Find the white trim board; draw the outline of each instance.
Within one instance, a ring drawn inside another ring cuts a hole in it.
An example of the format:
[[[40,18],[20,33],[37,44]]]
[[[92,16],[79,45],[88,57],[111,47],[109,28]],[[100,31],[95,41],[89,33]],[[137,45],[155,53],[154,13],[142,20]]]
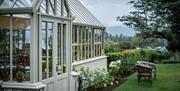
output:
[[[92,58],[84,60],[83,60],[76,62],[72,63],[72,66],[76,65],[80,65],[86,63],[88,63],[99,60],[100,59],[104,59],[108,57],[106,56],[101,56]]]
[[[34,83],[24,83],[10,82],[3,82],[2,84],[2,88],[7,88],[12,89],[10,88],[24,89],[40,89],[46,87],[46,85],[40,82]]]

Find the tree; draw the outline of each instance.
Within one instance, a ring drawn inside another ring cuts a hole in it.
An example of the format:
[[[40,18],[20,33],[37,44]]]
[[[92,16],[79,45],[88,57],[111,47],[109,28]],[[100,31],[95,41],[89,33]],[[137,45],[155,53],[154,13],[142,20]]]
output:
[[[140,36],[134,36],[132,40],[132,44],[133,43],[135,47],[146,48],[150,47],[153,48],[158,47],[156,46],[161,46],[158,39],[154,38],[148,38],[144,39],[139,37]]]
[[[131,12],[130,13],[128,16],[124,16],[120,18],[119,17],[118,15],[117,20],[124,22],[124,24],[130,27],[135,29],[138,33],[137,35],[143,38],[162,38],[167,40],[168,42],[168,46],[167,48],[172,51],[180,51],[180,16],[180,0],[133,0],[128,3],[132,4],[135,10]]]

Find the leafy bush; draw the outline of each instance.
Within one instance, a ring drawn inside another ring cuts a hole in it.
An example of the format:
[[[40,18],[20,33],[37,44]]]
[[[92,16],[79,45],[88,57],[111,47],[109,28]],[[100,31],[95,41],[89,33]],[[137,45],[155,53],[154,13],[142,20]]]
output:
[[[85,89],[89,87],[98,88],[104,87],[108,85],[108,84],[112,84],[111,83],[114,79],[114,78],[110,76],[109,72],[108,72],[104,69],[97,69],[94,71],[90,71],[88,67],[82,66],[80,72],[80,76],[83,80],[82,85],[83,85],[83,89]]]
[[[132,64],[136,62],[137,61],[149,61],[153,62],[155,60],[169,59],[172,55],[172,53],[168,52],[161,52],[153,50],[146,49],[142,50],[139,50],[133,49],[131,50],[127,50],[119,52],[108,53],[107,56],[108,56],[107,60],[108,58],[108,64],[109,64],[113,61],[119,60],[128,61],[132,63]]]
[[[111,76],[117,79],[118,78],[126,76],[133,72],[134,72],[134,64],[128,63],[127,61],[123,61],[120,60],[116,61],[112,61],[109,66],[109,72]]]
[[[109,71],[110,75],[114,77],[115,78],[117,78],[119,74],[120,73],[122,68],[121,67],[121,60],[117,60],[119,61],[112,61],[109,66]]]

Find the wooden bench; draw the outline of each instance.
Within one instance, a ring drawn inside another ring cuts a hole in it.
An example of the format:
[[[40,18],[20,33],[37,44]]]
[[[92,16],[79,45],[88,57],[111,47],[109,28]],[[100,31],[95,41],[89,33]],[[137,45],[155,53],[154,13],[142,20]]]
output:
[[[137,68],[138,76],[137,74],[138,78],[138,84],[142,82],[144,80],[146,80],[150,86],[151,84],[152,86],[152,70],[154,69],[149,66],[141,64],[136,64]]]
[[[137,61],[136,65],[137,64],[144,65],[147,67],[147,66],[151,68],[152,68],[152,74],[154,79],[156,79],[156,64],[150,62],[144,61]]]
[[[152,78],[154,77],[155,80],[156,78],[156,64],[144,61],[137,61],[136,65],[137,69],[138,76],[137,74],[138,78],[138,84],[141,83],[142,80],[147,80],[147,81],[151,86],[152,84]]]

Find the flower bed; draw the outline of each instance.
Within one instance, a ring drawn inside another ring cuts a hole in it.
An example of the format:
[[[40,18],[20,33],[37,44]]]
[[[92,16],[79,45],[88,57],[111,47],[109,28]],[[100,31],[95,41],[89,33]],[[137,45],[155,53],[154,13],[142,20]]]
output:
[[[114,80],[112,85],[109,85],[105,87],[97,88],[91,87],[87,88],[87,91],[111,91],[115,88],[124,83],[127,79],[128,78],[118,78],[120,79],[116,79],[115,82]]]
[[[107,71],[103,69],[98,69],[94,71],[90,71],[89,68],[87,68],[84,66],[81,67],[80,77],[83,79],[82,84],[82,89],[85,91],[110,91],[117,86],[121,84],[125,81],[126,81],[128,75],[130,75],[133,71],[134,73],[133,69],[135,69],[130,64],[122,62],[123,61],[119,60],[117,61],[111,62],[110,66],[109,64],[109,69]]]
[[[81,67],[80,77],[83,79],[82,84],[81,83],[83,91],[110,91],[118,85],[122,84],[123,82],[127,80],[127,76],[128,76],[134,72],[135,72],[135,66],[134,64],[138,61],[140,61],[144,60],[149,61],[153,59],[154,60],[153,58],[156,58],[165,59],[170,57],[170,53],[168,52],[160,52],[152,50],[127,50],[123,51],[114,53],[109,53],[108,56],[108,70],[102,69],[98,69],[94,71],[90,71],[89,68],[87,68],[84,66]]]

